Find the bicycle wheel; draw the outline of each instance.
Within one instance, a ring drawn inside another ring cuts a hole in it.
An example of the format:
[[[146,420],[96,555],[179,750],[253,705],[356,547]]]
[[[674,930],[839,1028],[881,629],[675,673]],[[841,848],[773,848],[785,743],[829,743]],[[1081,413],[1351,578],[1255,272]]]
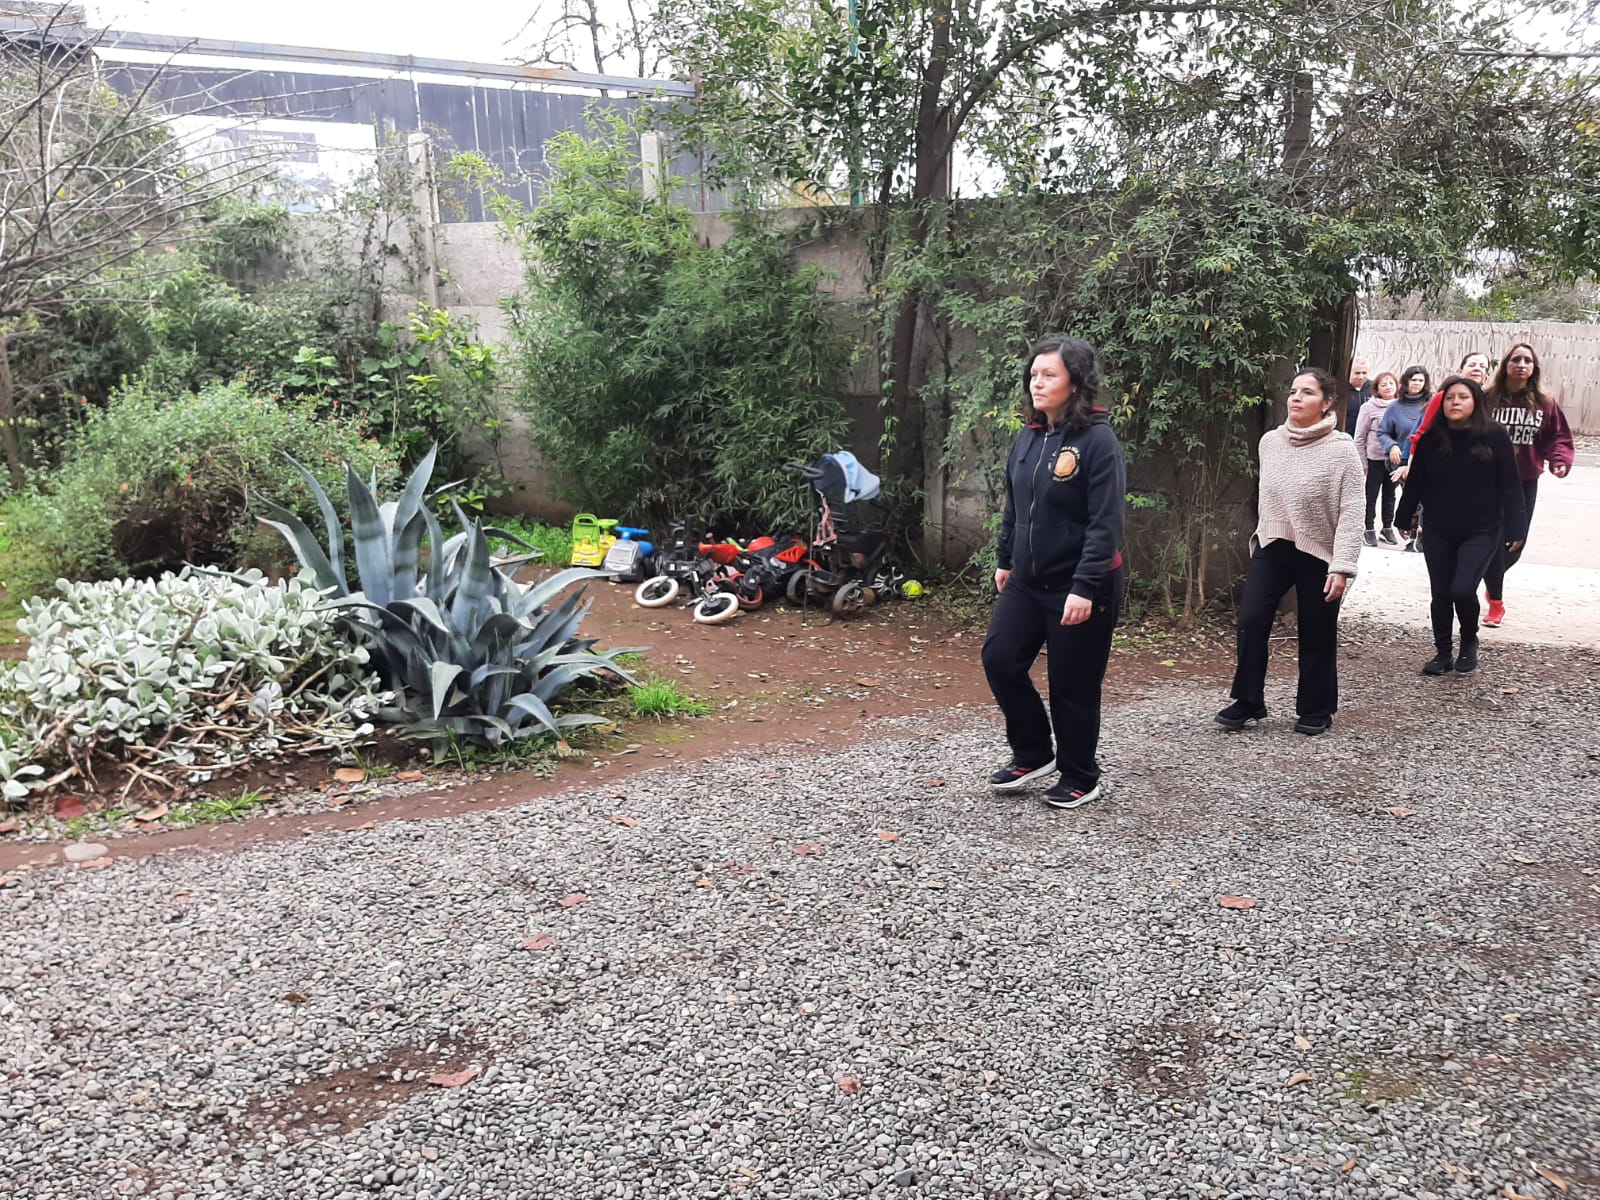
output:
[[[740,613],[741,609],[738,597],[729,592],[714,592],[703,597],[693,606],[693,620],[698,623],[707,624],[718,624],[727,622]]]
[[[848,581],[834,593],[831,602],[831,608],[834,615],[841,618],[849,617],[863,610],[869,602],[866,590],[858,581]]]
[[[641,583],[634,592],[635,603],[644,608],[659,608],[671,603],[680,593],[680,582],[671,576],[658,575]]]

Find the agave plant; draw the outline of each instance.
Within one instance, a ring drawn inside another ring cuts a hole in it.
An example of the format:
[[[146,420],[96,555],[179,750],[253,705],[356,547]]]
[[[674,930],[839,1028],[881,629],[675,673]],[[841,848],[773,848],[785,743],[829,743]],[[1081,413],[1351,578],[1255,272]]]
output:
[[[585,713],[553,713],[551,703],[572,683],[607,672],[633,682],[614,660],[629,647],[597,654],[594,640],[575,636],[588,607],[581,588],[550,608],[550,603],[575,583],[604,574],[587,568],[567,569],[532,585],[516,582],[511,573],[537,552],[494,563],[489,553],[488,534],[518,540],[468,518],[458,505],[452,505],[462,530],[447,539],[429,505],[428,487],[437,456],[434,446],[411,475],[396,500],[379,503],[373,486],[345,468],[358,587],[345,576],[343,531],[336,511],[313,475],[295,462],[317,501],[325,523],[326,547],[296,515],[269,501],[263,522],[283,534],[299,561],[372,651],[373,662],[398,701],[378,715],[399,725],[399,734],[433,739],[437,753],[453,739],[490,747],[547,732],[558,736],[577,726],[605,723],[607,718]]]

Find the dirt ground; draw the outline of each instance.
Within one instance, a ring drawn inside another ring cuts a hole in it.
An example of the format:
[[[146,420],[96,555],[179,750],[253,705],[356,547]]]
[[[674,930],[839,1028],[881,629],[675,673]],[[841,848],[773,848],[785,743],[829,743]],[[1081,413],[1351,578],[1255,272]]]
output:
[[[992,703],[978,660],[984,633],[979,620],[928,600],[887,604],[846,622],[816,612],[775,605],[720,626],[697,625],[682,607],[648,611],[633,605],[630,588],[599,585],[583,631],[607,646],[644,646],[646,673],[676,681],[683,691],[712,705],[709,716],[662,722],[631,720],[612,737],[559,766],[553,776],[514,771],[464,776],[454,771],[431,772],[423,789],[378,788],[359,801],[330,811],[267,816],[181,830],[160,828],[107,841],[112,857],[140,857],[184,849],[225,850],[332,828],[358,829],[383,821],[432,818],[518,804],[579,785],[625,792],[627,777],[672,760],[697,761],[724,755],[763,754],[779,744],[839,745],[899,716],[945,710],[955,721]],[[1108,705],[1140,699],[1167,678],[1226,677],[1232,659],[1213,631],[1186,637],[1123,631],[1105,685]],[[63,844],[0,837],[0,872],[62,865]],[[301,783],[332,770],[329,764],[295,764]],[[236,791],[248,781],[232,780]]]

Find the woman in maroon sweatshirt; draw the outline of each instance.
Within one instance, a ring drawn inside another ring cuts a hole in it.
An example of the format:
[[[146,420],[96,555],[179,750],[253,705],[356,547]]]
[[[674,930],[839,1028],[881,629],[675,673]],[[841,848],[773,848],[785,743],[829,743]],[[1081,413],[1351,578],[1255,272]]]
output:
[[[1494,417],[1509,435],[1514,449],[1529,526],[1537,498],[1538,481],[1547,464],[1553,477],[1565,478],[1575,460],[1574,438],[1558,403],[1540,388],[1540,365],[1534,349],[1527,343],[1516,343],[1504,356],[1487,391],[1487,404]],[[1504,620],[1503,586],[1506,571],[1520,559],[1526,541],[1514,551],[1502,546],[1491,561],[1484,577],[1487,605],[1483,625],[1497,628]]]

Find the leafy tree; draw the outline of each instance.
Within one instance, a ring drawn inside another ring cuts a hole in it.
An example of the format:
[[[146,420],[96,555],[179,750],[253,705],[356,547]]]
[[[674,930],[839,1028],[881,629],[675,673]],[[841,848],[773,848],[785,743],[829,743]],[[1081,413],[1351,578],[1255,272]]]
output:
[[[1088,330],[1096,310],[1054,300],[1104,301],[1083,280],[1127,277],[1119,299],[1166,348],[1157,357],[1166,387],[1151,389],[1145,363],[1111,359],[1117,385],[1149,402],[1208,391],[1194,358],[1215,352],[1204,337],[1186,353],[1171,336],[1221,328],[1215,308],[1249,304],[1244,279],[1296,297],[1289,309],[1265,298],[1247,322],[1263,364],[1251,372],[1234,352],[1212,366],[1242,371],[1240,395],[1263,395],[1257,376],[1273,357],[1333,363],[1340,350],[1324,335],[1359,284],[1403,290],[1441,288],[1485,250],[1514,252],[1553,277],[1592,272],[1600,260],[1600,141],[1593,53],[1573,39],[1554,52],[1525,41],[1527,8],[1495,1],[1374,3],[1369,0],[941,0],[921,5],[902,0],[666,0],[662,27],[685,76],[700,81],[696,105],[663,111],[728,181],[745,181],[757,197],[794,187],[879,202],[864,222],[875,239],[881,349],[900,470],[919,465],[930,480],[972,431],[951,383],[1020,354],[1029,337],[1054,326]],[[956,153],[986,189],[1012,198],[986,217],[986,272],[963,269],[966,216],[946,212]],[[1204,258],[1239,271],[1207,282],[1194,275],[1165,299],[1128,264],[1173,263],[1210,241]],[[1229,405],[1152,414],[1138,440],[1178,438],[1192,416],[1237,435],[1242,413]],[[1140,327],[1102,328],[1108,350],[1137,352]],[[1538,7],[1545,21],[1584,15],[1561,0]],[[1230,228],[1271,232],[1259,243],[1210,236]],[[1034,198],[1055,198],[1061,219],[1042,216]],[[979,335],[975,351],[959,352],[962,328]],[[1162,228],[1175,237],[1166,249],[1149,240]],[[1201,461],[1179,443],[1164,449]],[[1288,274],[1270,276],[1271,254]]]
[[[158,269],[159,258],[141,254],[152,243],[172,244],[197,227],[195,218],[214,210],[219,200],[254,187],[272,151],[244,151],[221,160],[196,156],[170,130],[153,92],[164,71],[152,70],[139,90],[120,95],[104,79],[95,54],[106,35],[74,25],[72,5],[42,9],[37,28],[7,35],[0,59],[0,442],[14,487],[25,480],[10,359],[11,341],[35,330],[41,317],[97,300],[107,273],[140,261]]]
[[[520,406],[526,411],[536,449],[568,499],[608,514],[660,521],[693,513],[757,525],[795,520],[799,492],[781,472],[782,463],[836,448],[845,425],[841,400],[843,355],[816,272],[792,265],[789,240],[746,224],[717,249],[701,245],[687,210],[642,195],[626,129],[615,125],[591,142],[563,133],[548,146],[553,175],[538,205],[526,214],[508,213],[528,255],[528,289],[514,311]]]

